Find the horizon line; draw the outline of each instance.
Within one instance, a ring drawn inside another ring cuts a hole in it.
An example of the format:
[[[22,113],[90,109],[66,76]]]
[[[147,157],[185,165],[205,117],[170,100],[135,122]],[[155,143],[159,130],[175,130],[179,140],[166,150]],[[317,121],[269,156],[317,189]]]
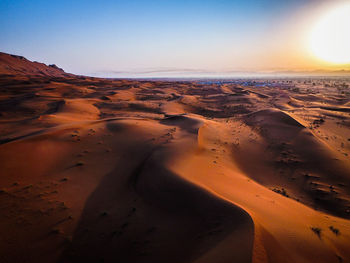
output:
[[[350,77],[350,70],[346,69],[341,69],[329,70],[325,69],[303,70],[259,70],[232,70],[214,71],[199,69],[192,69],[186,68],[182,69],[172,68],[162,68],[158,69],[147,69],[131,71],[133,70],[104,70],[87,74],[94,77],[119,78],[228,78],[251,77],[305,77],[309,76],[326,77]]]

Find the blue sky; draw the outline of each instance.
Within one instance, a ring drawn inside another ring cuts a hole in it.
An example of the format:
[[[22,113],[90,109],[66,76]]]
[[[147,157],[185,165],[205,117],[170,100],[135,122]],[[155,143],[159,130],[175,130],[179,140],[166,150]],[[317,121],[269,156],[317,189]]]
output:
[[[302,15],[322,7],[329,1],[315,0],[286,0],[282,1],[270,0],[254,0],[238,1],[216,0],[138,1],[134,0],[124,1],[88,1],[0,0],[0,51],[22,55],[30,59],[58,65],[70,73],[104,75],[117,73],[126,75],[133,72],[165,70],[200,70],[217,72],[235,70],[254,70],[291,67],[293,63],[298,66],[291,56],[283,61],[277,57],[287,53],[289,46],[294,46],[290,53],[302,57],[298,44],[303,25],[309,20]],[[271,57],[265,56],[270,52]]]

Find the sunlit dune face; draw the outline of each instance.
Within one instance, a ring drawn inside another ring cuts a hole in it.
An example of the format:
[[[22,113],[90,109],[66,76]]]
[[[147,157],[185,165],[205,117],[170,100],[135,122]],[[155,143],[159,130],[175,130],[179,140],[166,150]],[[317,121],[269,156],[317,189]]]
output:
[[[313,54],[320,59],[330,63],[341,64],[346,64],[350,63],[350,4],[348,3],[332,10],[328,13],[323,16],[316,24],[313,29],[310,39],[310,47]]]

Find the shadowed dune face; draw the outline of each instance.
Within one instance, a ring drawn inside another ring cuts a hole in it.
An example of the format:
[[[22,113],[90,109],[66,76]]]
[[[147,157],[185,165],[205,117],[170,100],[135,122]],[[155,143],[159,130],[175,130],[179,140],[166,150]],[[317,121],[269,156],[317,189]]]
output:
[[[335,159],[333,149],[331,149],[323,142],[313,135],[313,133],[300,123],[289,115],[278,110],[265,110],[244,116],[244,120],[251,128],[256,129],[258,134],[262,137],[263,144],[267,145],[265,152],[259,152],[258,146],[254,149],[255,153],[249,151],[245,152],[249,147],[235,151],[237,158],[241,159],[242,168],[254,179],[268,185],[271,181],[281,182],[295,194],[297,199],[300,197],[305,196],[304,202],[308,204],[313,203],[317,207],[335,214],[339,216],[348,217],[349,199],[349,193],[344,185],[349,185],[350,181],[349,175],[350,171],[348,162]],[[257,170],[269,168],[268,177],[270,178],[262,177]],[[250,159],[250,163],[246,162],[248,156],[255,156],[258,152],[257,160]],[[344,194],[341,199],[339,193],[334,189],[336,188]],[[256,167],[252,167],[251,162],[256,163]],[[313,181],[315,178],[317,182]]]
[[[220,80],[166,81],[101,79],[70,75],[59,69],[5,54],[0,54],[0,203],[2,210],[0,217],[0,262],[7,262],[240,262],[348,262],[350,258],[350,117],[349,113],[350,95],[348,80],[341,79],[247,80]]]
[[[166,167],[167,159],[173,158],[169,138],[165,137],[157,141],[149,141],[141,130],[134,132],[127,130],[117,124],[117,128],[113,126],[114,136],[121,136],[127,132],[144,138],[134,147],[122,150],[123,154],[129,161],[125,165],[125,158],[116,159],[116,165],[112,172],[106,175],[88,198],[70,246],[61,258],[62,262],[75,262],[79,260],[94,262],[103,260],[110,262],[120,261],[125,262],[192,262],[201,258],[200,262],[212,262],[216,259],[210,253],[223,253],[222,258],[223,262],[230,262],[235,259],[241,262],[251,262],[253,239],[253,225],[249,216],[241,209],[230,203],[212,195],[196,186],[191,184],[174,174]],[[240,249],[239,255],[233,253],[225,255],[225,248],[221,248],[228,244]],[[239,239],[233,235],[234,231],[244,231],[244,238]],[[169,127],[160,127],[166,131]]]

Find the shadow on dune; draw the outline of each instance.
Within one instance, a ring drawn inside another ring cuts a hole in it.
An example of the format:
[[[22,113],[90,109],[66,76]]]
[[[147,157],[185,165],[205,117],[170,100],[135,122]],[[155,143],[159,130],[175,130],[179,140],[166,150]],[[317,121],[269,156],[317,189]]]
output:
[[[234,157],[240,167],[247,175],[263,185],[280,185],[293,191],[296,198],[300,201],[315,208],[340,217],[349,218],[349,182],[349,166],[339,160],[326,144],[319,140],[303,125],[291,116],[282,111],[274,109],[269,109],[255,112],[244,117],[245,123],[258,132],[262,138],[264,144],[252,143],[253,147],[238,148],[233,150]]]
[[[194,134],[197,135],[199,127],[200,127],[201,123],[201,121],[195,119],[184,115],[175,115],[173,116],[169,116],[160,121],[161,124],[172,126],[176,126],[181,129],[185,131],[190,134]]]
[[[149,145],[143,145],[140,150],[132,149],[126,154],[124,159],[117,160],[115,168],[112,172],[106,175],[87,200],[81,217],[71,242],[60,258],[60,262],[230,262],[251,262],[253,239],[253,223],[249,215],[243,210],[182,179],[177,175],[168,170],[165,164],[166,159],[170,157],[169,147]]]

